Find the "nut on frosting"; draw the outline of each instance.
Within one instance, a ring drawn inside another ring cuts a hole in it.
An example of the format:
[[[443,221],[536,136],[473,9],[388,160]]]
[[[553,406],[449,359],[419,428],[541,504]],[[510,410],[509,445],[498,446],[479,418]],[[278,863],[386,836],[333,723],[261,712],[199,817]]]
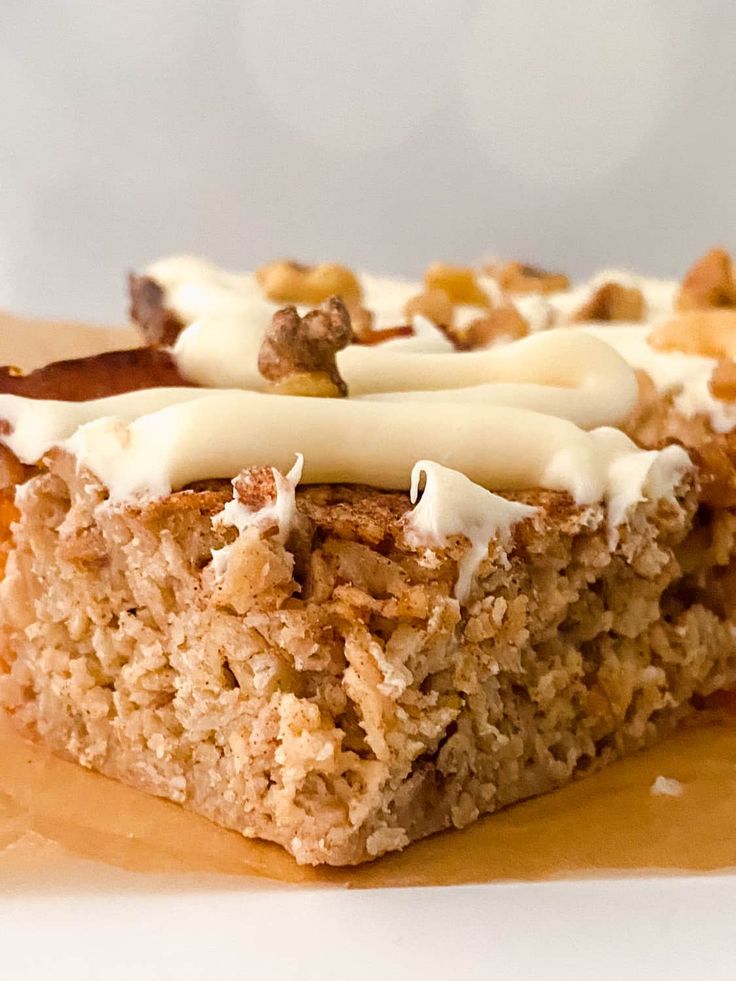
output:
[[[412,320],[416,316],[423,316],[438,325],[452,326],[454,314],[454,305],[447,292],[440,288],[429,288],[408,300],[404,308],[404,313],[408,320]]]
[[[340,297],[332,296],[321,305],[320,309],[312,311],[301,317],[295,307],[290,306],[276,312],[261,345],[258,358],[258,370],[271,384],[271,391],[281,394],[326,397],[343,397],[347,395],[347,386],[340,374],[336,362],[336,354],[352,341],[350,314]]]
[[[605,282],[593,294],[570,318],[572,322],[603,321],[642,321],[645,310],[643,294],[639,288],[633,286],[629,287],[617,282]]]
[[[684,311],[723,307],[736,307],[736,282],[730,255],[723,248],[712,248],[687,271],[676,301],[677,310]]]
[[[356,275],[345,266],[334,263],[323,263],[316,265],[307,265],[288,260],[289,261],[275,261],[261,267],[256,272],[256,278],[268,299],[278,303],[313,305],[321,303],[331,296],[339,296],[347,306],[351,306],[360,302],[362,295],[362,289]]]
[[[425,285],[427,290],[441,290],[445,292],[453,304],[462,304],[490,308],[492,304],[488,294],[479,286],[474,270],[469,267],[449,265],[444,263],[432,263],[425,272]]]
[[[527,293],[547,293],[564,291],[570,288],[570,280],[564,273],[553,272],[517,261],[510,261],[486,266],[484,271],[498,282],[501,289],[506,292]]]

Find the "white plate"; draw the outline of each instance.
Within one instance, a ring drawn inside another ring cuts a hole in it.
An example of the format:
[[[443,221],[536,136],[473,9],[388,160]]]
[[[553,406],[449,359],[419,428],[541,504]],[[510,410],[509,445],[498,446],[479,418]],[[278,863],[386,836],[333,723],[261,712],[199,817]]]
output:
[[[186,888],[149,890],[144,879],[125,875],[119,889],[100,892],[92,888],[0,897],[0,978],[28,978],[125,981],[250,978],[349,979],[429,978],[568,979],[701,979],[711,981],[736,978],[736,876],[678,877],[367,891],[274,887],[197,889],[192,881]]]

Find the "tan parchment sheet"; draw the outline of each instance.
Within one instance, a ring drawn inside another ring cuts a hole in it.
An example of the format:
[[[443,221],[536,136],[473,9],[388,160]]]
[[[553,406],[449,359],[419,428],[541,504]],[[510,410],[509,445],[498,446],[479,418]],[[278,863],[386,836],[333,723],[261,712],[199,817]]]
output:
[[[710,872],[736,869],[736,700],[727,700],[718,712],[713,711],[658,746],[554,793],[482,820],[467,830],[441,835],[360,869],[318,871],[300,868],[276,846],[246,840],[168,802],[149,797],[49,754],[17,736],[7,720],[0,718],[0,891],[94,888],[251,888],[272,882],[369,887],[542,879],[627,872]],[[0,314],[0,362],[31,368],[52,359],[131,345],[135,336],[128,328],[110,329],[26,321]],[[659,775],[680,780],[684,792],[679,798],[653,796],[649,788]]]

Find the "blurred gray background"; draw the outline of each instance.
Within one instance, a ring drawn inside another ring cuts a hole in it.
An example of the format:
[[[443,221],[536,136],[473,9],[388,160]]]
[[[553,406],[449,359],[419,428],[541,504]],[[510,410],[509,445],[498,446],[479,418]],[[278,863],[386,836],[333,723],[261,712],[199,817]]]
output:
[[[174,251],[193,251],[238,269],[272,258],[337,259],[377,271],[417,274],[430,259],[469,260],[484,254],[526,258],[582,276],[602,264],[630,265],[659,274],[679,274],[697,253],[718,242],[736,247],[736,5],[731,2],[664,0],[369,0],[289,0],[0,0],[0,307],[31,313],[119,321],[124,315],[123,272]]]

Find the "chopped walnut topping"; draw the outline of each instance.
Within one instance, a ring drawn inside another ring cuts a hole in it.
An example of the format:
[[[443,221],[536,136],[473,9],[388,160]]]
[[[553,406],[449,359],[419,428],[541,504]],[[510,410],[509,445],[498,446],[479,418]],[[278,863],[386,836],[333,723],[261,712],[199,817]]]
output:
[[[412,326],[408,324],[392,326],[387,328],[379,329],[374,328],[374,317],[373,312],[361,306],[349,309],[353,333],[353,342],[362,345],[376,345],[395,338],[413,336],[415,332]]]
[[[146,276],[140,276],[130,273],[128,278],[130,302],[129,315],[140,329],[146,344],[150,346],[172,346],[185,324],[173,312],[165,307],[165,290],[153,279]]]
[[[452,303],[470,305],[490,309],[492,305],[490,298],[484,290],[478,285],[475,273],[472,268],[448,265],[441,263],[434,263],[427,268],[425,275],[425,284],[427,291],[436,290],[442,290],[449,298]]]
[[[503,263],[486,266],[484,270],[487,274],[495,279],[504,292],[533,293],[549,293],[567,290],[570,286],[570,279],[562,273],[548,271],[534,266],[524,264],[518,261],[512,261]]]
[[[736,402],[736,362],[729,359],[724,359],[719,361],[712,373],[709,383],[709,390],[714,397],[723,401],[732,402]]]
[[[322,397],[343,397],[347,395],[347,387],[337,368],[336,354],[352,341],[352,332],[350,316],[346,307],[340,298],[333,296],[326,300],[320,308],[300,317],[295,307],[290,306],[276,312],[260,349],[258,363],[259,371],[271,384],[271,391],[282,394]]]
[[[584,305],[577,310],[570,318],[571,322],[600,321],[642,321],[645,310],[644,299],[641,290],[635,287],[628,287],[615,282],[608,282],[601,285]]]
[[[453,303],[447,293],[442,289],[429,289],[407,301],[404,310],[405,315],[409,321],[416,315],[424,316],[436,324],[449,326],[453,323],[454,311]]]
[[[509,304],[492,310],[485,316],[473,320],[457,338],[448,335],[459,350],[472,350],[486,347],[493,343],[502,339],[511,340],[519,339],[528,335],[529,329],[528,323],[515,307]]]
[[[686,274],[676,301],[676,308],[681,311],[712,308],[736,307],[736,281],[730,256],[723,248],[714,248],[708,252],[693,265]]]
[[[736,310],[711,309],[707,310],[690,311],[660,325],[648,334],[648,343],[655,349],[665,351],[678,351],[689,354],[723,359],[736,358]]]
[[[410,325],[397,325],[391,327],[365,332],[360,336],[356,338],[357,343],[370,346],[379,344],[396,339],[414,336],[415,332],[414,328]]]
[[[316,305],[321,303],[332,296],[338,296],[350,307],[359,305],[362,295],[360,283],[352,271],[346,267],[335,263],[324,263],[312,266],[302,264],[292,261],[276,261],[257,269],[256,278],[268,299],[280,303]]]

